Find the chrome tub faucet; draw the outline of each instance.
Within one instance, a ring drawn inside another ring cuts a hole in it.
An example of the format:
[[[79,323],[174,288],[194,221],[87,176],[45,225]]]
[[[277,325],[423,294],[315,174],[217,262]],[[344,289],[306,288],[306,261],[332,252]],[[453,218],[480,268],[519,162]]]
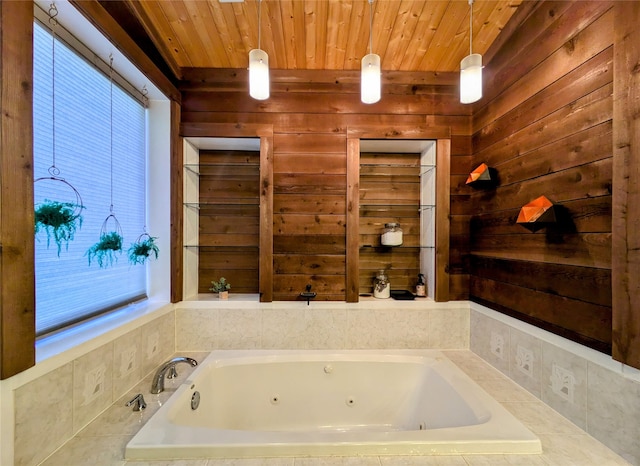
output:
[[[164,386],[165,376],[169,373],[170,378],[176,377],[175,366],[179,363],[185,363],[189,364],[193,367],[197,366],[198,362],[194,359],[187,357],[176,357],[164,363],[157,371],[153,378],[151,390],[151,394],[158,394],[164,391]]]

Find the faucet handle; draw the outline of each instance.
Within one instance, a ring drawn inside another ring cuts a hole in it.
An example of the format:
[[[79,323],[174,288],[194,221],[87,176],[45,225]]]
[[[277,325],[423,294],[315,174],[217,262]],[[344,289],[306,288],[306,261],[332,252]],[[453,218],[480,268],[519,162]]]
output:
[[[175,365],[173,365],[168,369],[168,373],[166,377],[169,379],[177,378],[178,376]]]
[[[141,411],[145,409],[146,409],[147,405],[145,401],[142,393],[138,393],[135,397],[125,404],[128,408],[129,407],[133,405],[133,411]]]

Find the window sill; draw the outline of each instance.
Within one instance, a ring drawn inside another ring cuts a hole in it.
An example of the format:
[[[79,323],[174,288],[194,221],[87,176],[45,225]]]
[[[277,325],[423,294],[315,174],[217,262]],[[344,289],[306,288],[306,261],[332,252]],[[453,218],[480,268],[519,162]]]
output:
[[[167,302],[160,302],[145,300],[97,317],[88,321],[41,338],[36,341],[36,367],[44,362],[55,361],[56,365],[70,361],[164,314],[173,310],[173,306]]]

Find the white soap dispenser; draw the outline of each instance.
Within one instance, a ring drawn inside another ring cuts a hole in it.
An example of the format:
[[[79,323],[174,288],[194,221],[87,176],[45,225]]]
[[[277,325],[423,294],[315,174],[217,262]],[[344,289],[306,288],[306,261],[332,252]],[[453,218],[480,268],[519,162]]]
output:
[[[419,275],[418,273],[418,281],[416,285],[416,296],[421,297],[426,297],[426,287],[424,279],[424,275],[420,273]]]

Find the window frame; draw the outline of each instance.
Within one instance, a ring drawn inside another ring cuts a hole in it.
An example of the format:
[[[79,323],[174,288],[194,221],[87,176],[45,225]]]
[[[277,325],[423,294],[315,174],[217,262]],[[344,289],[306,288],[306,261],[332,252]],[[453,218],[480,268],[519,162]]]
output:
[[[136,314],[169,302],[170,288],[169,260],[170,248],[170,229],[169,214],[166,210],[171,193],[161,203],[149,200],[160,186],[166,186],[169,173],[170,143],[169,134],[166,130],[171,127],[169,99],[156,88],[137,68],[118,52],[114,50],[129,79],[124,77],[114,66],[113,81],[129,95],[141,103],[148,103],[146,112],[145,143],[145,219],[150,232],[161,235],[160,243],[161,255],[158,264],[146,266],[146,293],[119,305],[113,305],[87,315],[79,322],[70,322],[61,327],[38,333],[36,343],[39,350],[40,343],[57,339],[66,333],[73,334],[82,333],[82,327],[94,328],[103,319],[109,327],[114,325],[110,316],[117,314],[122,317],[122,310]],[[58,22],[55,33],[56,38],[75,51],[78,55],[104,75],[108,73],[109,65],[96,53]],[[48,14],[35,2],[34,7],[34,21],[51,35],[51,29],[48,25]],[[141,80],[150,91],[151,99],[130,84],[132,68],[137,82]],[[78,25],[78,11],[72,23],[74,33],[86,34],[87,25]],[[103,44],[101,50],[107,47],[113,49],[113,45],[96,29],[90,34],[98,35]],[[154,161],[157,167],[149,167],[150,158],[149,154],[152,149],[156,150]],[[157,138],[157,143],[150,140],[150,133],[163,133],[166,137]],[[155,220],[150,220],[150,212],[158,213],[158,204],[162,204],[163,212],[157,215]],[[65,19],[71,13],[65,9]],[[126,259],[126,248],[122,259]]]

